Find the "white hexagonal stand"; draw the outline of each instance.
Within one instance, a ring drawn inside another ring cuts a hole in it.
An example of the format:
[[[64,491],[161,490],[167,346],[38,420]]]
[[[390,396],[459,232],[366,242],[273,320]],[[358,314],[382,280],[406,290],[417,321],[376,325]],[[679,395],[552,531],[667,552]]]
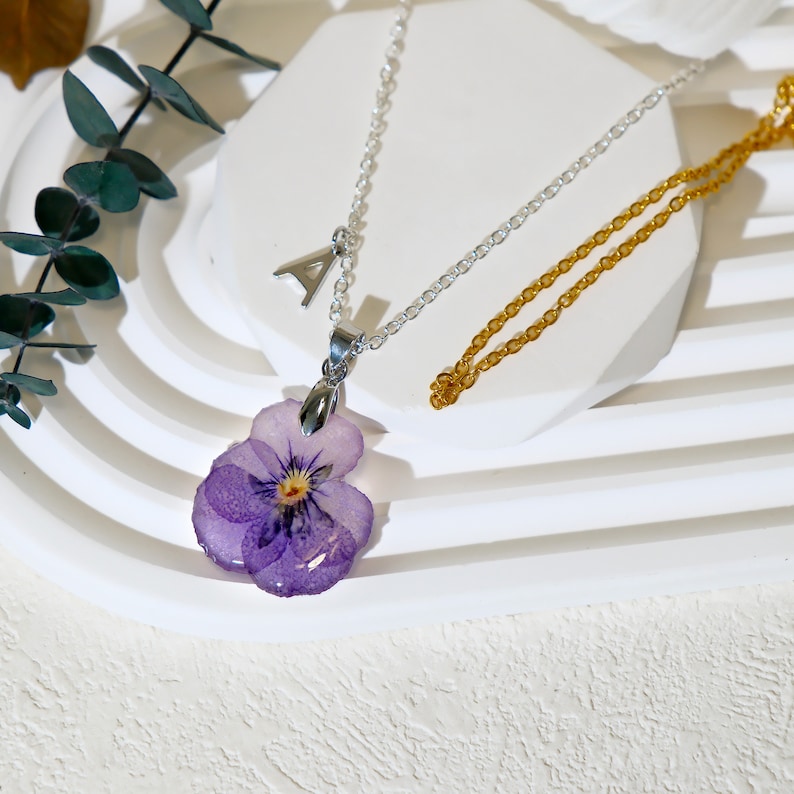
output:
[[[523,0],[463,0],[417,5],[411,20],[366,211],[362,244],[349,297],[353,321],[370,334],[397,315],[442,274],[568,167],[655,86],[651,81]],[[484,375],[453,407],[435,412],[428,403],[430,381],[460,356],[474,334],[513,296],[639,196],[674,171],[682,161],[667,100],[663,100],[589,168],[378,351],[360,356],[347,382],[344,410],[366,415],[387,429],[466,446],[501,446],[517,443],[614,393],[650,371],[671,345],[697,251],[696,225],[688,209],[590,289],[537,341]],[[275,280],[273,271],[326,245],[335,227],[346,222],[392,19],[391,10],[339,15],[323,25],[229,135],[222,152],[214,209],[218,232],[214,255],[266,356],[285,383],[285,393],[302,397],[317,379],[327,351],[333,270],[308,310],[300,307],[303,292],[291,277]],[[580,264],[506,326],[504,339],[526,328],[597,259]]]

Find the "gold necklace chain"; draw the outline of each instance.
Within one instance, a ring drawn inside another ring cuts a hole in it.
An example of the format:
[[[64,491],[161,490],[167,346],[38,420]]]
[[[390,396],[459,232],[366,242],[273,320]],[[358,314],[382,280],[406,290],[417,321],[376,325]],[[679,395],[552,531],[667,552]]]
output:
[[[690,202],[714,194],[731,181],[754,152],[768,149],[787,136],[794,140],[794,75],[787,75],[779,82],[774,108],[762,118],[756,128],[699,167],[682,169],[649,191],[533,282],[528,285],[478,332],[454,366],[438,375],[431,385],[430,404],[437,410],[455,403],[462,392],[472,387],[482,373],[498,365],[505,357],[519,352],[525,345],[538,339],[546,328],[556,323],[562,313],[571,307],[583,292],[595,283],[604,272],[611,270],[667,223],[672,214],[680,211]],[[621,230],[633,219],[642,216],[648,208],[659,203],[665,195],[680,185],[689,185],[670,200],[665,207],[605,256],[569,289],[562,293],[548,310],[522,332],[502,343],[475,362],[474,358],[485,348],[489,340],[543,291],[553,286],[557,279],[590,255],[593,250],[605,244],[615,232]]]

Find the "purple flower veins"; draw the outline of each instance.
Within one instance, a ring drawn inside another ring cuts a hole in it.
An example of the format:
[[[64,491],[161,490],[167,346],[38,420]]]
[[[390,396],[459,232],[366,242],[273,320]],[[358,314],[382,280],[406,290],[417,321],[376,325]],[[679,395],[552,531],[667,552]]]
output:
[[[259,587],[278,596],[320,593],[347,576],[355,557],[369,539],[374,513],[369,499],[342,478],[354,468],[364,449],[361,432],[345,419],[333,414],[325,427],[306,438],[301,434],[298,413],[301,404],[293,399],[265,408],[254,420],[250,438],[226,451],[214,461],[209,475],[199,486],[194,503],[193,522],[199,543],[214,562],[224,569],[247,572]]]

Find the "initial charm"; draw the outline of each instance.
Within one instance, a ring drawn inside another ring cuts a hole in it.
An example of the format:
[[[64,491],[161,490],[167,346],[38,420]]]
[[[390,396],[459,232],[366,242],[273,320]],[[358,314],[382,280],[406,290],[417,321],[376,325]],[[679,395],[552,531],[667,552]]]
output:
[[[307,292],[300,304],[306,309],[322,284],[326,275],[337,256],[334,252],[333,247],[329,247],[298,261],[285,265],[274,272],[274,276],[278,278],[284,275],[293,275],[300,283]]]

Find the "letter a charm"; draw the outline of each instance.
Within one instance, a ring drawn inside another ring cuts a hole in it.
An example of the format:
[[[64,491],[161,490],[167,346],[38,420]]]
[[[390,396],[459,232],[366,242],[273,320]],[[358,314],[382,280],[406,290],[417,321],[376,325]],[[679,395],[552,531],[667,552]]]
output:
[[[293,275],[300,283],[307,292],[300,304],[305,308],[308,306],[321,285],[327,273],[337,256],[331,246],[295,262],[283,266],[274,272],[274,276],[278,278],[284,275]]]

